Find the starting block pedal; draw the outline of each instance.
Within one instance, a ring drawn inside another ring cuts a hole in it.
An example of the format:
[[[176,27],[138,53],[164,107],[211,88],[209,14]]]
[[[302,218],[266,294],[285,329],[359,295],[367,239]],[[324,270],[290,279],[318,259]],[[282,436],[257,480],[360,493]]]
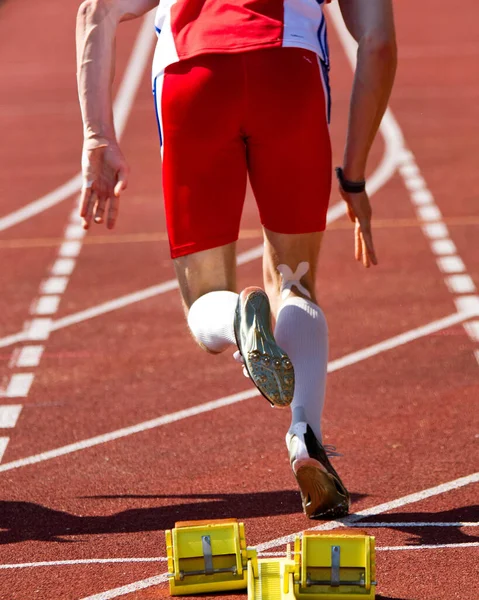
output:
[[[299,600],[323,599],[338,600],[374,600],[375,596],[376,577],[375,558],[375,542],[374,537],[357,532],[310,532],[303,532],[302,540],[297,537],[295,541],[294,554],[295,564],[293,572],[295,598]]]
[[[166,540],[170,594],[173,596],[246,589],[248,580],[248,561],[251,565],[252,572],[257,577],[257,550],[247,548],[245,538],[244,525],[233,518],[228,520],[177,522],[174,529],[165,531]]]

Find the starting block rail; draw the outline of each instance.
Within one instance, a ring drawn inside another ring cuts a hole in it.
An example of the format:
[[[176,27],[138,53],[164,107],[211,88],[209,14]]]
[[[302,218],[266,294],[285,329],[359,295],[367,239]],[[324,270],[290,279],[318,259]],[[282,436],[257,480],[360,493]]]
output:
[[[177,523],[173,529],[166,531],[166,539],[170,592],[172,596],[247,590],[249,600],[375,600],[376,573],[374,537],[356,531],[326,532],[303,532],[302,537],[296,536],[293,553],[289,544],[284,557],[258,558],[256,550],[246,545],[244,524],[234,519],[210,521],[194,521]]]

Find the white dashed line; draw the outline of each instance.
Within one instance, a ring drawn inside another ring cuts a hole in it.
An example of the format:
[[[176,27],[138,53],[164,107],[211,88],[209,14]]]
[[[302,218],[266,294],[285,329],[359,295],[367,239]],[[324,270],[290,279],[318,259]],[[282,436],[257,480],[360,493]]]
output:
[[[28,394],[34,378],[34,373],[17,373],[12,375],[3,396],[9,398],[26,397]]]
[[[466,296],[461,296],[454,299],[458,312],[466,312],[472,315],[479,315],[479,296],[475,295],[464,295]]]
[[[57,312],[60,302],[60,295],[46,295],[44,296],[40,296],[37,301],[35,301],[31,311],[32,314],[41,315],[51,315]]]
[[[52,323],[52,319],[48,318],[36,318],[26,324],[25,337],[24,339],[29,340],[44,340],[48,339],[51,331]]]
[[[82,245],[81,241],[75,240],[77,241],[65,241],[61,246],[58,253],[60,257],[65,258],[73,258],[77,257],[80,253]]]
[[[69,281],[67,277],[51,277],[42,282],[40,289],[41,294],[62,294],[65,292],[68,282]]]
[[[44,350],[44,346],[40,345],[29,345],[21,348],[15,361],[15,366],[19,368],[30,367],[35,367],[39,364]]]
[[[9,438],[7,437],[0,437],[0,463],[7,447],[9,440]]]
[[[464,324],[464,327],[470,338],[479,343],[479,320],[475,320]]]
[[[440,270],[445,273],[462,273],[466,271],[465,266],[461,258],[457,256],[447,256],[441,257],[437,259],[437,264]]]
[[[81,226],[81,220],[79,224],[76,219],[70,218],[71,224],[67,226],[64,235],[65,239],[72,240],[83,239],[88,231]],[[77,214],[77,208],[75,208],[75,217]]]
[[[454,255],[457,251],[455,244],[449,239],[443,239],[441,240],[433,240],[431,243],[431,247],[433,252],[438,255]]]
[[[22,409],[22,405],[0,405],[0,428],[11,428],[15,427],[17,421],[19,416]]]
[[[75,261],[70,258],[60,258],[56,260],[51,269],[51,273],[56,276],[60,275],[67,276],[71,275],[75,267]]]
[[[423,232],[428,238],[433,239],[444,239],[448,238],[448,230],[444,223],[432,223],[431,224],[427,224],[422,227]]]
[[[465,274],[459,274],[450,276],[445,279],[446,284],[450,292],[454,294],[464,294],[476,292],[476,288],[472,279],[469,275]]]

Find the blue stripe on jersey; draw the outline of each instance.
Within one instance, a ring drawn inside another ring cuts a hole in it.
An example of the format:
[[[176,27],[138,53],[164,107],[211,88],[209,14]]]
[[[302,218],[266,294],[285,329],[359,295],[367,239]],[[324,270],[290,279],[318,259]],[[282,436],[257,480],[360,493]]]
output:
[[[329,66],[329,51],[327,38],[327,34],[326,21],[323,13],[321,20],[318,30],[317,37],[318,35],[318,40],[325,63]]]
[[[319,62],[322,72],[324,83],[326,87],[327,103],[326,109],[327,115],[327,120],[330,124],[331,114],[331,107],[332,103],[331,98],[331,91],[329,77],[329,67],[320,58]]]
[[[155,111],[158,129],[160,141],[160,146],[163,146],[163,141],[160,121],[158,109],[158,101],[161,102],[161,98],[157,98],[157,77],[155,77],[154,81],[153,90],[153,94],[155,107]]]

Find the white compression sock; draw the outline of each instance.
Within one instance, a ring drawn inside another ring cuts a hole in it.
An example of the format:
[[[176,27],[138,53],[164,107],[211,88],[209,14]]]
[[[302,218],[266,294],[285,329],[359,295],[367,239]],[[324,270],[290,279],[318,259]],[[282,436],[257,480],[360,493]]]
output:
[[[223,351],[232,345],[236,344],[234,332],[234,319],[235,311],[238,299],[238,294],[228,291],[215,291],[206,294],[197,299],[190,308],[187,319],[189,327],[196,340],[212,352],[218,353]]]
[[[275,332],[275,337],[279,346],[287,352],[294,366],[295,378],[295,385],[293,401],[291,405],[292,413],[292,428],[297,422],[305,420],[311,427],[317,438],[321,442],[321,417],[325,399],[328,352],[328,334],[327,323],[323,312],[319,306],[309,300],[300,297],[290,296],[282,304],[278,314]]]

